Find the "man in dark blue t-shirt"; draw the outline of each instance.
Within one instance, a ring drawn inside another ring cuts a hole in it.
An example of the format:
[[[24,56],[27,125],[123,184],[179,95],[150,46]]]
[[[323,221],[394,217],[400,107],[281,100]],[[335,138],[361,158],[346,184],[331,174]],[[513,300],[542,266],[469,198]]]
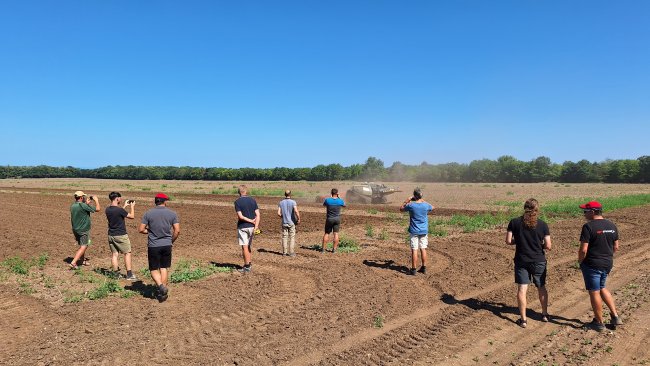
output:
[[[333,246],[332,253],[336,253],[339,243],[339,233],[341,221],[341,208],[345,206],[345,202],[338,196],[338,189],[334,188],[331,191],[331,197],[325,199],[323,204],[326,208],[326,216],[325,231],[322,242],[321,252],[324,253],[326,249],[326,246],[329,241],[329,234],[333,232]]]
[[[607,277],[613,266],[613,256],[619,247],[619,237],[617,227],[610,221],[603,218],[602,213],[602,205],[595,200],[579,206],[583,211],[588,222],[583,225],[580,237],[580,246],[578,257],[586,288],[590,296],[590,300],[594,313],[594,319],[590,324],[592,328],[598,331],[604,331],[602,303],[606,304],[610,311],[611,318],[610,323],[613,328],[622,323],[616,309],[612,295],[605,287]]]
[[[254,198],[248,196],[247,187],[244,185],[239,185],[238,192],[240,196],[234,203],[236,213],[238,220],[237,224],[238,236],[238,243],[242,249],[244,264],[241,272],[246,273],[251,272],[251,246],[254,235],[259,233],[260,215],[260,211]]]

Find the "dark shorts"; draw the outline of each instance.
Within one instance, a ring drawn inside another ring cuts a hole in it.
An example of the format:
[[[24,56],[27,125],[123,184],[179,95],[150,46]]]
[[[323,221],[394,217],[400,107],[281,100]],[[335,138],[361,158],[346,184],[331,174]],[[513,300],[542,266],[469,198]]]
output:
[[[76,241],[79,246],[87,246],[91,244],[91,241],[89,236],[89,232],[82,232],[80,233],[73,231],[74,236]]]
[[[162,247],[148,247],[148,256],[149,270],[157,270],[161,268],[171,268],[172,252],[172,246],[164,246]]]
[[[547,270],[547,262],[519,262],[515,261],[515,283],[520,284],[529,284],[532,282],[539,288],[545,286]]]
[[[607,277],[610,271],[608,270],[596,269],[589,266],[581,262],[580,266],[585,284],[585,288],[589,291],[598,291],[605,288],[606,282]]]
[[[325,233],[328,234],[334,232],[339,232],[340,228],[341,219],[340,218],[328,218],[326,219],[325,228]]]

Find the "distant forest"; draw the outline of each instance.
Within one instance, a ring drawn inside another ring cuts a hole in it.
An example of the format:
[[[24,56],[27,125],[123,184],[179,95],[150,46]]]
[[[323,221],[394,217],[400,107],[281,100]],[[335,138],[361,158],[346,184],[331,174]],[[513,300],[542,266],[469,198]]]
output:
[[[584,183],[591,182],[620,183],[650,183],[650,156],[643,156],[636,159],[612,160],[593,162],[582,160],[575,162],[567,161],[561,164],[554,163],[547,157],[542,156],[529,161],[522,161],[510,156],[502,156],[495,160],[485,159],[475,160],[467,164],[456,163],[408,165],[396,162],[387,168],[379,158],[369,157],[364,164],[355,164],[345,167],[339,164],[320,165],[310,168],[217,168],[158,166],[109,166],[92,169],[84,169],[72,167],[30,166],[0,166],[0,178],[87,178],[143,180],[211,180],[230,181],[234,180],[257,181],[299,180],[316,181],[356,180],[432,182],[521,183],[546,182]]]

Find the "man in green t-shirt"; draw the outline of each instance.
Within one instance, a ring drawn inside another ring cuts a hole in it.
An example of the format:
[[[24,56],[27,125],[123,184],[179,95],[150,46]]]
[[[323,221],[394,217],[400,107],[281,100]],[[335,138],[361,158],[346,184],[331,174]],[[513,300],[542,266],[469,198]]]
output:
[[[90,234],[91,224],[90,214],[101,210],[100,205],[96,196],[90,196],[86,198],[85,192],[79,191],[74,192],[75,202],[70,206],[72,230],[79,247],[73,259],[70,263],[70,269],[77,269],[78,262],[79,260],[84,261],[84,256],[88,246],[91,242],[89,235]],[[94,207],[88,204],[94,201]]]

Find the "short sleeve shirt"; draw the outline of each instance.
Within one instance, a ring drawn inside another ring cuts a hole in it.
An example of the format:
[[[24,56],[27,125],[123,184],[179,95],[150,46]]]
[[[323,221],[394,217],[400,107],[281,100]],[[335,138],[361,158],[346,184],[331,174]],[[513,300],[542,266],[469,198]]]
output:
[[[115,206],[108,206],[105,211],[108,222],[108,236],[119,236],[127,234],[125,222],[125,219],[128,215],[127,211],[121,207]]]
[[[514,260],[521,263],[530,262],[545,262],[546,259],[543,247],[544,247],[544,237],[550,235],[550,232],[548,226],[543,220],[537,220],[537,226],[533,229],[526,226],[523,217],[518,217],[511,220],[508,225],[507,230],[508,232],[512,232],[516,247]]]
[[[95,212],[95,207],[94,207],[82,202],[76,202],[71,205],[70,209],[71,215],[71,223],[73,231],[77,233],[82,233],[90,231],[91,225],[90,214]]]
[[[345,206],[343,199],[339,198],[328,197],[324,200],[323,205],[326,206],[326,219],[333,219],[340,218],[341,214],[341,207]]]
[[[609,271],[613,266],[614,241],[619,240],[617,227],[610,221],[605,219],[591,220],[583,225],[580,237],[580,243],[588,243],[587,253],[583,263],[592,268]]]
[[[241,211],[243,216],[252,220],[256,218],[255,212],[258,208],[256,201],[252,197],[248,196],[242,196],[237,199],[234,203],[236,213]],[[254,224],[238,219],[237,227],[238,229],[254,227]]]
[[[172,246],[172,225],[179,223],[178,215],[175,212],[164,206],[160,205],[147,211],[143,216],[141,223],[147,225],[148,229],[148,247],[157,247]]]
[[[281,211],[282,217],[282,223],[286,225],[294,225],[293,217],[294,209],[296,206],[296,202],[291,199],[284,199],[279,203],[279,207]]]
[[[404,207],[404,211],[409,212],[410,217],[409,228],[408,230],[410,234],[415,235],[424,235],[428,234],[428,213],[433,210],[433,206],[426,202],[410,202]]]

